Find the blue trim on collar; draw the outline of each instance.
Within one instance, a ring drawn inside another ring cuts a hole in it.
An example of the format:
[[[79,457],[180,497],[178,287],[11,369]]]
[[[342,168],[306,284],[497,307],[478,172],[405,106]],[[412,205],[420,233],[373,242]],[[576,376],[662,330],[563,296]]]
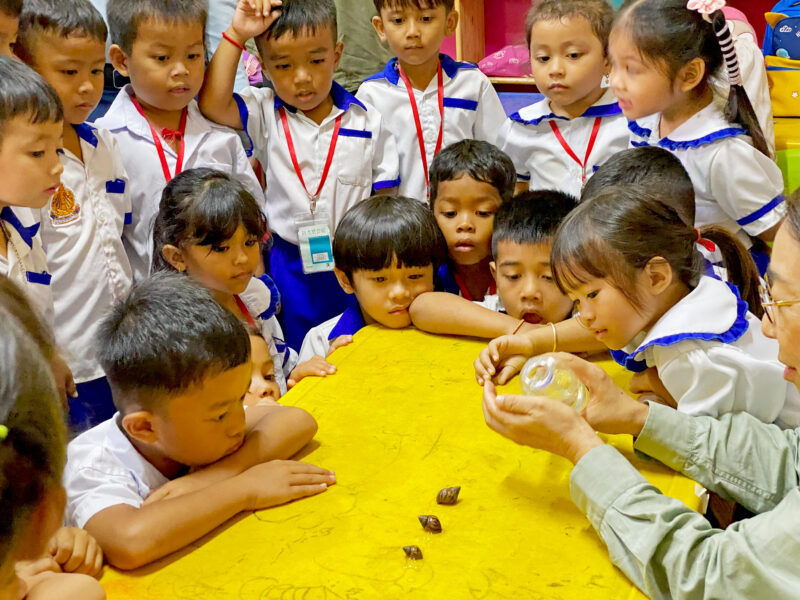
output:
[[[264,274],[256,278],[266,285],[270,293],[270,303],[266,310],[259,315],[259,319],[266,320],[276,315],[279,309],[281,297],[278,289],[276,285],[269,275]]]
[[[402,178],[398,176],[398,178],[394,180],[376,181],[373,184],[373,189],[377,191],[397,187],[399,187]]]
[[[641,366],[643,362],[634,358],[652,346],[671,346],[686,340],[718,341],[724,344],[730,344],[741,338],[748,329],[749,325],[746,317],[748,310],[747,303],[741,299],[738,289],[729,282],[725,282],[736,298],[737,304],[737,316],[734,322],[728,330],[722,333],[700,332],[691,332],[675,334],[652,340],[638,348],[633,352],[629,354],[622,351],[612,351],[612,355],[617,362],[632,371],[637,372],[642,371]]]
[[[335,106],[341,110],[346,111],[353,105],[359,106],[366,111],[367,107],[352,94],[334,80],[329,94]],[[282,107],[292,113],[296,113],[298,109],[284,101],[275,93],[274,100],[274,108],[277,109]]]
[[[244,149],[248,158],[252,157],[254,149],[254,144],[248,130],[249,111],[243,98],[238,94],[234,92],[233,98],[237,105],[243,129],[248,139],[251,148]],[[276,95],[275,99],[276,103],[279,99]]]
[[[589,106],[586,111],[577,118],[591,118],[611,116],[622,114],[617,102],[609,104]],[[508,117],[514,121],[527,125],[536,126],[544,120],[553,120],[557,119],[565,121],[571,121],[566,117],[556,115],[552,112],[530,120],[524,119],[518,111]]]
[[[444,263],[438,268],[435,284],[435,289],[438,291],[442,291],[458,295],[460,295],[460,289],[452,271],[448,263]]]
[[[397,66],[398,60],[396,56],[387,62],[383,70],[365,79],[365,81],[371,81],[385,79],[393,85],[398,85],[400,78]],[[450,79],[454,78],[460,69],[476,69],[477,65],[470,63],[456,61],[446,54],[440,53],[439,58],[442,66],[442,70],[447,74]]]
[[[631,120],[628,120],[628,129],[637,136],[649,139],[652,134],[652,130],[641,126],[635,121]]]
[[[532,179],[530,174],[524,174],[516,173],[517,180],[520,181],[524,182],[528,182]]]
[[[747,225],[759,219],[771,211],[784,202],[785,198],[783,195],[779,195],[765,205],[748,215],[736,221],[738,225],[743,226]]]
[[[328,336],[329,341],[343,335],[352,335],[356,333],[365,326],[363,316],[357,302],[355,302],[344,311],[331,331]]]
[[[98,140],[95,134],[94,135],[95,128],[90,125],[86,123],[79,124],[73,125],[75,131],[79,138],[85,141],[91,145],[96,148],[98,144]]]
[[[731,127],[716,131],[701,137],[692,140],[678,141],[672,140],[666,137],[659,140],[654,144],[660,147],[671,151],[689,149],[695,148],[712,143],[721,139],[736,137],[742,135],[747,135],[747,131],[739,127]],[[641,126],[634,121],[628,121],[628,129],[634,134],[647,140],[651,138],[652,134],[652,130]],[[649,142],[639,143],[631,141],[631,145],[635,146],[650,145]]]
[[[0,219],[5,221],[16,230],[25,243],[31,248],[33,247],[33,241],[38,232],[41,223],[37,223],[28,227],[24,227],[12,210],[10,206],[4,206],[0,212]]]

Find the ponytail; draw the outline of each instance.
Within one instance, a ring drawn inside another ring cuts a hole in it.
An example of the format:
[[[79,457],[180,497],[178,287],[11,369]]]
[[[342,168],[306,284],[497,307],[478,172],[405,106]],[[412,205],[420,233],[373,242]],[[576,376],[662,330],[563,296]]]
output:
[[[725,228],[717,225],[711,225],[700,228],[700,236],[714,243],[720,250],[723,265],[727,271],[728,280],[738,288],[741,298],[747,302],[750,312],[760,319],[764,312],[759,291],[760,283],[758,271],[754,260],[749,252],[739,240]]]
[[[728,77],[730,89],[724,112],[725,117],[729,122],[741,125],[750,135],[754,147],[765,155],[771,158],[768,145],[742,81],[738,59],[731,34],[724,16],[721,10],[716,10],[711,16],[711,22],[719,43]]]

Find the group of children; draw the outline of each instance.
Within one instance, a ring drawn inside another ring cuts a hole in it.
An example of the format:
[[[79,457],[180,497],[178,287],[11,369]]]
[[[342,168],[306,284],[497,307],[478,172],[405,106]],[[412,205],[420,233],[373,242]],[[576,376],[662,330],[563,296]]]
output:
[[[241,0],[207,69],[203,42],[206,13],[204,0],[109,0],[105,18],[86,0],[0,0],[0,54],[15,53],[21,62],[0,57],[0,250],[4,322],[0,418],[1,511],[15,516],[3,531],[1,597],[46,596],[54,571],[95,574],[104,560],[122,569],[138,567],[185,546],[242,510],[259,509],[323,491],[337,480],[331,471],[289,459],[313,437],[317,426],[311,414],[275,402],[303,377],[335,374],[326,357],[368,324],[494,339],[476,362],[477,379],[507,381],[529,356],[550,351],[590,352],[607,349],[635,374],[630,389],[688,413],[714,415],[743,410],[780,427],[800,426],[800,398],[782,378],[775,343],[760,332],[762,279],[767,247],[784,215],[781,177],[742,83],[723,12],[690,8],[684,0],[631,0],[615,15],[606,0],[537,0],[525,21],[533,73],[544,99],[506,118],[496,92],[478,69],[439,53],[442,40],[458,26],[452,0],[375,0],[374,29],[397,56],[352,95],[332,80],[341,55],[333,0]],[[234,77],[245,44],[254,37],[269,84],[234,93]],[[130,79],[100,121],[85,123],[102,96],[105,62]],[[66,396],[73,439],[66,456],[53,380]],[[94,579],[74,576],[78,597],[103,596]],[[55,567],[34,561],[44,551]],[[720,78],[729,94],[718,96]]]

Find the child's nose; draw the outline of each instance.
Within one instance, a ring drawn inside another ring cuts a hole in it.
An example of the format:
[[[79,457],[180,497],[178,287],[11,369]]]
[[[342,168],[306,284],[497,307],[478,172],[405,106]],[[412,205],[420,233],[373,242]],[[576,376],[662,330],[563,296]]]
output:
[[[472,220],[468,215],[463,215],[465,216],[460,217],[459,223],[457,227],[457,231],[461,232],[462,231],[474,231],[474,226]]]
[[[415,19],[409,19],[407,27],[406,32],[407,37],[414,37],[419,35],[419,29]]]
[[[302,66],[298,66],[294,71],[294,78],[295,82],[305,82],[310,80],[310,74],[309,70]]]
[[[541,300],[541,290],[535,278],[529,277],[524,280],[522,291],[523,297],[524,299]]]
[[[390,288],[390,299],[395,301],[407,298],[410,294],[409,290],[405,284],[401,282],[399,282]]]
[[[62,164],[58,156],[58,154],[54,153],[54,160],[50,171],[52,175],[61,175],[64,169]]]
[[[173,65],[172,73],[173,77],[178,77],[187,75],[190,71],[184,61],[178,61]]]
[[[617,90],[622,89],[622,81],[619,75],[619,70],[612,67],[609,76],[609,84],[612,90]]]
[[[549,68],[549,72],[551,75],[558,75],[563,74],[564,70],[564,65],[562,61],[559,57],[552,57],[548,64]]]

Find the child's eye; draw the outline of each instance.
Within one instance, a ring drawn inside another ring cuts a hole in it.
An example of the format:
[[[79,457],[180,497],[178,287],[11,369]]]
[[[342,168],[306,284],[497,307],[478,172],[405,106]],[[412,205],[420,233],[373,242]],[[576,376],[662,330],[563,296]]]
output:
[[[32,157],[36,158],[40,158],[44,156],[45,155],[45,151],[34,151],[30,153]]]
[[[196,60],[201,57],[201,54],[197,53],[191,53],[188,55],[188,59],[192,60]]]
[[[519,279],[522,277],[518,274],[510,274],[503,276],[510,281],[514,281]]]
[[[574,53],[569,53],[568,56],[571,59],[577,59],[581,57],[582,55],[583,54],[576,52],[572,52]]]
[[[456,214],[456,211],[441,211],[440,213],[443,217],[448,218],[455,218]]]
[[[403,23],[403,18],[397,17],[394,18],[390,20],[390,22],[395,25],[399,25]]]
[[[414,280],[418,280],[423,278],[425,276],[422,274],[411,274],[410,276],[409,274],[409,279]]]
[[[492,217],[494,216],[494,212],[492,211],[477,211],[477,215],[481,217]]]
[[[535,57],[535,60],[540,63],[544,63],[548,62],[550,57],[546,56],[539,56]]]
[[[250,247],[251,247],[257,244],[258,243],[258,239],[256,238],[251,238],[245,242],[245,246]]]
[[[168,56],[164,55],[158,55],[154,57],[155,59],[156,60],[160,62],[164,62],[168,60]]]
[[[216,416],[215,421],[219,422],[223,421],[228,414],[228,410],[217,417]]]
[[[223,253],[227,251],[229,247],[228,246],[212,245],[211,247],[211,251],[214,252],[219,253]]]
[[[373,277],[372,280],[377,283],[382,283],[386,281],[387,279],[386,277],[380,276],[375,276],[377,277]]]
[[[427,23],[433,21],[433,17],[432,16],[424,15],[426,16],[422,16],[420,20],[423,22]]]
[[[63,69],[65,70],[61,70],[61,73],[68,76],[73,76],[77,74],[77,70],[73,69]]]
[[[271,374],[264,374],[263,376],[264,380],[270,382],[274,382],[275,380],[275,376],[272,372]]]
[[[542,280],[549,282],[553,282],[553,278],[552,275],[547,274],[543,274],[541,277]]]
[[[599,292],[597,291],[591,291],[593,292],[589,292],[586,296],[587,299],[592,299],[596,298]]]
[[[100,75],[104,74],[104,70],[102,69],[93,69],[91,72],[92,75]]]
[[[323,58],[319,58],[315,59],[312,59],[311,63],[317,65],[325,63],[325,59]]]
[[[289,64],[281,63],[283,64],[278,64],[274,66],[275,69],[281,71],[286,70],[290,68],[290,66]]]

